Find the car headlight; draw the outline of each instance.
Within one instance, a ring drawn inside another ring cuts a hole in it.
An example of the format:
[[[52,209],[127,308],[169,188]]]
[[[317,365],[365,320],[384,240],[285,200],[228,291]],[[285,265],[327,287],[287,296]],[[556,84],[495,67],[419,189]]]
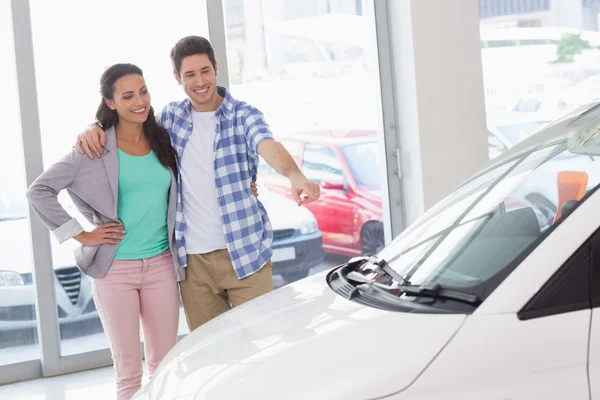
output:
[[[310,218],[305,220],[302,225],[300,229],[301,234],[307,234],[314,233],[318,231],[318,225],[314,217],[312,215]]]
[[[14,271],[0,271],[0,287],[15,286],[24,286],[24,281],[21,275]]]

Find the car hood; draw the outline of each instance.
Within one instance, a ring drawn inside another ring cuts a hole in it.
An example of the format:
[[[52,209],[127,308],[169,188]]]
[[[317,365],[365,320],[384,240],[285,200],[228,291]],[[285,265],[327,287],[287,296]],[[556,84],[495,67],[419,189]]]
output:
[[[266,209],[273,228],[273,230],[296,229],[300,229],[302,224],[314,218],[311,212],[303,206],[299,206],[293,201],[281,195],[262,187],[259,190],[259,195],[258,199]]]
[[[193,398],[198,399],[318,399],[339,400],[378,398],[407,388],[429,364],[458,330],[465,319],[466,315],[430,314],[415,314],[387,311],[366,307],[348,300],[336,294],[325,284],[325,272],[279,289],[243,305],[209,322],[191,333],[177,344],[164,359],[157,373],[143,391],[148,391],[151,399]]]

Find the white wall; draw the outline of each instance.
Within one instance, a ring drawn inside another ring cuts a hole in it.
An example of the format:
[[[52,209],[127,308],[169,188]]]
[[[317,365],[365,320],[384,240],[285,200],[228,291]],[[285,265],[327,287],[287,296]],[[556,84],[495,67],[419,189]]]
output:
[[[409,224],[487,162],[488,158],[485,108],[479,32],[480,20],[477,0],[389,0],[387,4],[394,71],[394,88],[396,101],[399,142],[401,147],[403,178],[401,182],[404,201],[404,220]]]

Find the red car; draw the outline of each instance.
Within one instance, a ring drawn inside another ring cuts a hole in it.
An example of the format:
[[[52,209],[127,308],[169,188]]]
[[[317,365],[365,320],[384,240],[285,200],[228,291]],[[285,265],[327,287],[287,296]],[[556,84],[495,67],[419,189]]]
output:
[[[277,138],[294,158],[306,176],[311,180],[321,185],[321,199],[306,206],[314,214],[323,237],[323,247],[325,252],[353,257],[362,254],[377,253],[384,247],[384,236],[380,184],[382,175],[379,164],[379,149],[375,132],[322,132],[302,133],[293,138]],[[261,162],[259,168],[258,181],[270,189],[274,191],[290,197],[290,188],[289,181],[275,172],[267,163]]]

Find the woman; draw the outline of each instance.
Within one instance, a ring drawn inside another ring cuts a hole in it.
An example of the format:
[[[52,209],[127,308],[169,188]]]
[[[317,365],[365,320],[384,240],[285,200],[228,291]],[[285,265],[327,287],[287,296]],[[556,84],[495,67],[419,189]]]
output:
[[[139,339],[139,324],[141,319],[144,333],[147,365],[151,376],[164,356],[176,343],[178,327],[179,307],[178,281],[185,279],[185,269],[179,267],[174,236],[177,188],[176,178],[177,168],[176,154],[171,145],[168,134],[156,121],[141,69],[131,64],[116,64],[107,69],[101,77],[102,100],[96,115],[98,121],[108,134],[103,158],[92,160],[74,150],[42,174],[28,190],[27,196],[37,214],[60,242],[73,238],[81,243],[75,255],[77,265],[85,273],[93,278],[93,297],[109,342],[115,369],[119,400],[129,399],[141,386],[142,360]],[[77,208],[97,228],[90,232],[85,232],[81,225],[60,206],[56,196],[63,189],[67,190]]]

